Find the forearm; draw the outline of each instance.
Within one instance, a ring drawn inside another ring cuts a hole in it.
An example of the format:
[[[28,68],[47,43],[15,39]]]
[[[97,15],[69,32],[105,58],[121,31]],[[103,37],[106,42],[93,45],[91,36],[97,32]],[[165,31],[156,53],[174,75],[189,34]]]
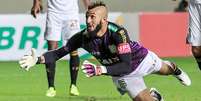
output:
[[[118,76],[120,76],[128,74],[132,72],[133,70],[131,65],[123,62],[119,63],[118,63],[111,66],[106,66],[107,73],[105,73],[105,75]]]
[[[120,62],[112,65],[110,66],[106,66],[107,72],[106,74],[108,75],[115,76],[120,76],[128,74],[132,72],[133,71],[132,67],[131,63],[132,65],[131,60],[132,62],[131,58],[131,54],[127,53],[129,54],[123,54],[119,55],[120,59]]]
[[[43,54],[42,56],[38,57],[37,65],[38,64],[46,64],[55,62],[61,58],[69,53],[68,49],[65,48],[67,47],[62,47],[60,48],[55,50],[49,51]]]

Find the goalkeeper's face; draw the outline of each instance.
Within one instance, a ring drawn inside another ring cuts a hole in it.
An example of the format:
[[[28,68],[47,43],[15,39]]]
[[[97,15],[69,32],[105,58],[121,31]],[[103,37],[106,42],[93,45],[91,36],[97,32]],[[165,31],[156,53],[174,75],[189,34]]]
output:
[[[93,32],[97,33],[102,27],[102,22],[103,24],[105,20],[106,22],[105,17],[105,12],[106,14],[105,9],[105,8],[101,6],[100,7],[96,7],[87,11],[86,13],[86,17],[87,31],[89,32]]]

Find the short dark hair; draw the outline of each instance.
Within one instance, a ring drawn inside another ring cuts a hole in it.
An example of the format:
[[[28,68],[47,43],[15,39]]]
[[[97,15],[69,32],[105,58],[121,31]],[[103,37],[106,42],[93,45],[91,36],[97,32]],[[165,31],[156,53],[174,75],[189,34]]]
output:
[[[102,6],[106,7],[106,4],[102,1],[94,1],[96,2],[92,2],[88,7],[88,9],[92,9],[97,7]]]

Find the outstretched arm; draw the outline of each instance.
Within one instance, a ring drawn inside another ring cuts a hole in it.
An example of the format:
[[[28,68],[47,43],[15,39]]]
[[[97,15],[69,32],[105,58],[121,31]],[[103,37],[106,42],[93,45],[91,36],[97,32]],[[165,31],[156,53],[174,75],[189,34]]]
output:
[[[76,34],[72,37],[71,37],[66,45],[58,49],[53,50],[46,52],[42,55],[38,57],[34,54],[37,54],[35,53],[35,49],[32,49],[31,54],[32,55],[26,55],[21,58],[21,60],[19,60],[19,63],[22,68],[28,71],[30,67],[32,67],[37,64],[45,64],[54,62],[58,60],[69,53],[75,50],[81,46],[81,44],[82,40],[81,42],[82,37],[81,34],[77,33],[79,34]]]
[[[41,64],[45,64],[52,63],[58,60],[63,57],[69,53],[71,52],[69,51],[68,47],[64,46],[60,48],[55,50],[49,51],[43,54],[42,56],[38,57],[38,62],[36,63]]]
[[[52,63],[58,60],[69,53],[70,52],[66,47],[65,45],[64,47],[62,47],[58,49],[46,52],[42,55],[38,57],[37,58],[35,49],[32,49],[31,51],[31,55],[27,55],[23,56],[19,62],[21,68],[22,68],[28,71],[30,68],[37,64],[45,64]]]

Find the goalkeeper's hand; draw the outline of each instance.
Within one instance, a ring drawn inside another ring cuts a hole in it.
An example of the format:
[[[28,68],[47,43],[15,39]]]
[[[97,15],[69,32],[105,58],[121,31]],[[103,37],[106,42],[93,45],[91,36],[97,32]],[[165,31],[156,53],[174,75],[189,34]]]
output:
[[[20,66],[21,68],[26,70],[27,71],[37,63],[38,59],[36,56],[36,51],[33,47],[31,50],[31,55],[26,55],[22,57],[19,61]]]
[[[85,60],[82,65],[81,67],[83,72],[85,73],[86,77],[98,76],[104,73],[107,73],[106,67],[104,66],[98,66],[86,60]]]

